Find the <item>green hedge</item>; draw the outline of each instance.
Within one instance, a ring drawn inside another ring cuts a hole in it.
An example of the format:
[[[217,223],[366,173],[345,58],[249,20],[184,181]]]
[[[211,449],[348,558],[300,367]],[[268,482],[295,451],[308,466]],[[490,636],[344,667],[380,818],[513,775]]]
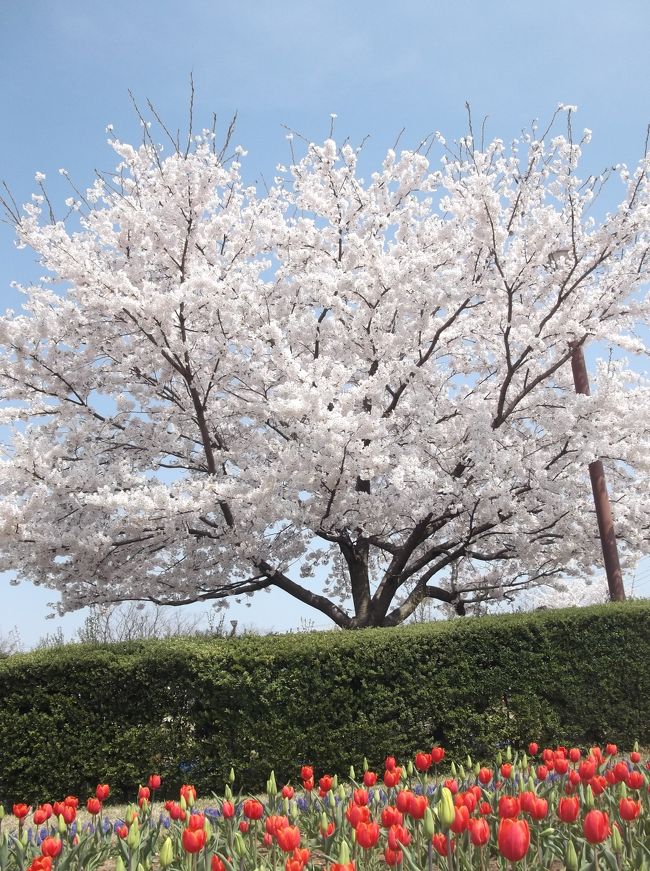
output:
[[[365,756],[377,768],[389,752],[401,757],[440,741],[452,757],[469,752],[482,759],[507,742],[521,746],[532,740],[583,745],[607,739],[629,748],[635,739],[650,744],[650,603],[624,604],[442,622],[399,628],[230,639],[177,639],[104,646],[73,645],[0,659],[0,802],[57,799],[72,791],[85,799],[99,782],[109,782],[114,798],[131,796],[152,770],[164,776],[164,793],[171,796],[182,782],[194,782],[202,795],[221,790],[231,763],[237,771],[237,786],[250,790],[261,788],[273,767],[279,782],[296,781],[301,763],[314,762],[318,772],[344,773]]]

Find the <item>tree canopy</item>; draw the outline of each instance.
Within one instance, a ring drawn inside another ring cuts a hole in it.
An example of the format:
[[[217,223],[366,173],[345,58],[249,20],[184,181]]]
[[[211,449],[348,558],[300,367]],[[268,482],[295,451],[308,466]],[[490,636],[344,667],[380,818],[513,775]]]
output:
[[[242,149],[218,150],[209,130],[165,152],[148,133],[138,147],[111,138],[119,166],[68,201],[68,219],[55,220],[44,189],[19,211],[8,202],[21,244],[35,250],[49,274],[38,286],[24,287],[24,309],[0,320],[2,421],[14,428],[0,468],[2,568],[60,591],[65,611],[103,602],[145,599],[161,604],[218,601],[275,587],[314,607],[343,628],[400,624],[426,598],[450,603],[460,613],[476,602],[503,598],[527,587],[590,575],[600,555],[586,464],[599,456],[606,463],[623,559],[631,564],[646,550],[649,536],[650,401],[647,382],[619,359],[598,367],[592,396],[575,395],[569,363],[572,349],[594,342],[647,354],[638,325],[648,320],[650,209],[647,154],[633,171],[621,168],[622,204],[601,218],[591,216],[606,175],[580,178],[577,165],[589,132],[574,142],[569,114],[565,135],[532,130],[513,143],[476,144],[471,134],[452,144],[437,135],[416,150],[388,151],[382,164],[365,180],[358,169],[361,151],[347,142],[306,143],[263,193],[244,181]]]

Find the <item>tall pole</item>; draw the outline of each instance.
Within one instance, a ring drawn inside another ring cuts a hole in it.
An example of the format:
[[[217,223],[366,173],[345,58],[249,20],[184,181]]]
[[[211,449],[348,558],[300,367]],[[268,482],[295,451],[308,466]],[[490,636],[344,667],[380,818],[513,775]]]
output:
[[[603,465],[601,460],[596,460],[589,464],[589,471],[603,555],[610,597],[611,601],[625,601],[625,594],[610,504]],[[590,390],[588,376],[584,354],[581,345],[573,343],[571,362],[576,393],[590,396]]]

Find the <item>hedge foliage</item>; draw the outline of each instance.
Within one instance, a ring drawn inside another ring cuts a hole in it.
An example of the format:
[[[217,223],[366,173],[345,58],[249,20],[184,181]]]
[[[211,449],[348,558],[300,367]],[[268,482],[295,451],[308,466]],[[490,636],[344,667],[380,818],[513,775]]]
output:
[[[172,795],[183,782],[194,782],[202,795],[221,790],[231,764],[237,772],[237,786],[250,790],[262,788],[272,767],[279,782],[296,781],[300,764],[314,762],[319,773],[346,773],[351,762],[358,767],[365,755],[377,769],[389,752],[401,758],[440,741],[451,757],[471,752],[476,759],[486,758],[506,742],[520,747],[530,740],[584,745],[607,739],[629,749],[635,739],[650,744],[650,603],[629,603],[519,615],[461,619],[399,628],[226,639],[181,638],[106,646],[71,645],[0,659],[0,802],[57,799],[72,791],[84,798],[92,793],[97,782],[109,782],[114,797],[133,796],[133,789],[154,770],[164,776],[164,795]]]

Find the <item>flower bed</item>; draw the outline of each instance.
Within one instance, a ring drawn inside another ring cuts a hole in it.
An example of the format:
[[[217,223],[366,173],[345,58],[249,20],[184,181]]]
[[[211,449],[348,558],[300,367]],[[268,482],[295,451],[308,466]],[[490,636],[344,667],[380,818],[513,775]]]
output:
[[[73,796],[32,809],[25,804],[13,804],[13,830],[0,833],[0,871],[91,871],[99,867],[145,871],[151,867],[182,871],[250,871],[261,868],[301,871],[327,866],[332,871],[370,871],[391,866],[403,871],[505,868],[520,861],[527,869],[650,869],[649,758],[637,749],[621,755],[616,746],[542,749],[532,742],[525,753],[512,753],[509,747],[489,765],[474,764],[468,757],[463,764],[448,764],[442,747],[418,753],[404,765],[389,756],[381,773],[365,769],[358,777],[352,768],[345,780],[330,774],[316,774],[313,765],[303,765],[295,784],[278,787],[271,772],[265,798],[234,796],[234,771],[222,797],[215,797],[214,805],[197,812],[195,786],[184,785],[177,800],[158,801],[162,781],[154,773],[119,820],[112,820],[105,804],[110,794],[110,785],[100,784],[85,805],[91,821],[82,825],[78,817],[79,800]]]

